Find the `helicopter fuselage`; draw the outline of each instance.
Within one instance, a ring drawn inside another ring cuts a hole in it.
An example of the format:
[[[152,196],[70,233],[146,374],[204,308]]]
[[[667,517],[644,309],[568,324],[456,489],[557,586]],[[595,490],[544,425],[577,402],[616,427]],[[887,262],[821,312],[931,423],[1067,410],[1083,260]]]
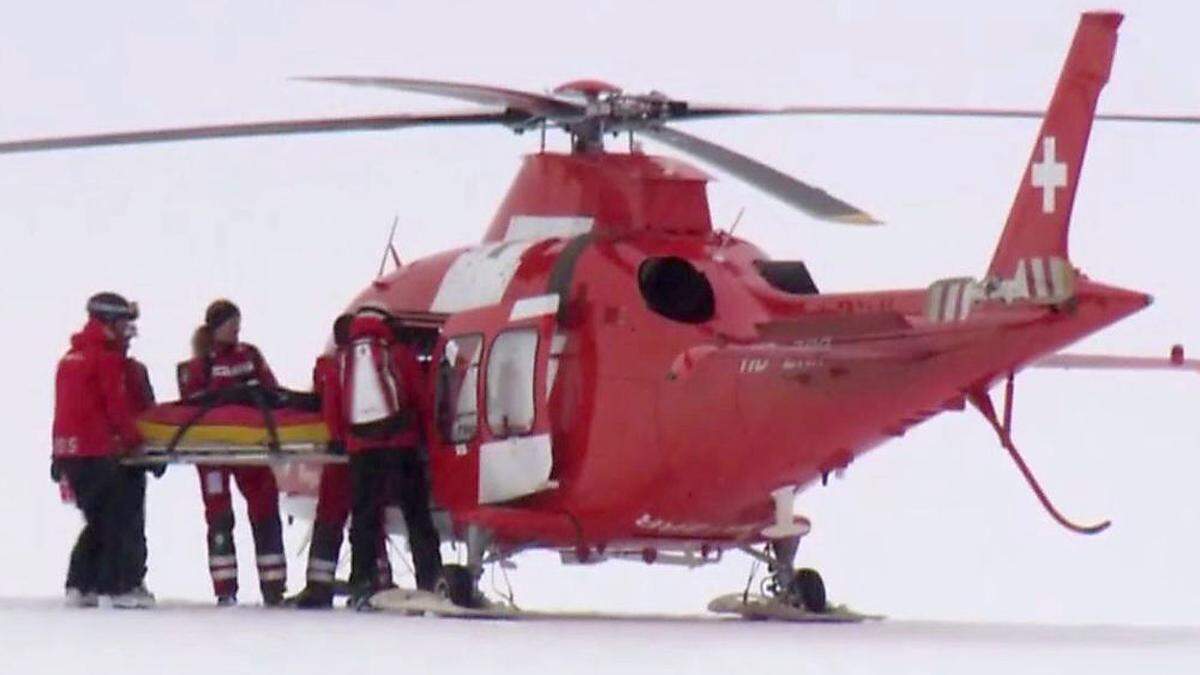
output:
[[[768,527],[779,525],[773,492],[799,490],[941,411],[962,409],[966,395],[1148,304],[1146,296],[1077,279],[1069,303],[1023,301],[998,292],[995,283],[953,308],[932,305],[935,294],[948,299],[947,282],[922,289],[821,295],[800,262],[773,262],[752,244],[711,229],[702,174],[681,163],[642,154],[530,155],[482,244],[412,262],[373,284],[351,304],[381,303],[397,314],[437,317],[438,333],[429,355],[430,391],[438,412],[427,431],[435,502],[450,515],[461,537],[473,525],[506,549],[544,546],[593,554],[633,542],[646,550],[674,541],[721,547],[769,539]]]

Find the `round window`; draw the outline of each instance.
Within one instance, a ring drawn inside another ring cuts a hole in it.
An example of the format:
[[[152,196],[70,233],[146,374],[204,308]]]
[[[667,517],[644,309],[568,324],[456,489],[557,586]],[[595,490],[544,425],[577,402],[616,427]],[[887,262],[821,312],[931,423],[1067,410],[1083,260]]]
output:
[[[665,317],[676,321],[695,324],[710,321],[714,314],[715,304],[713,288],[705,275],[690,262],[680,257],[668,256],[647,259],[640,266],[638,272],[639,288],[643,298],[651,310]]]

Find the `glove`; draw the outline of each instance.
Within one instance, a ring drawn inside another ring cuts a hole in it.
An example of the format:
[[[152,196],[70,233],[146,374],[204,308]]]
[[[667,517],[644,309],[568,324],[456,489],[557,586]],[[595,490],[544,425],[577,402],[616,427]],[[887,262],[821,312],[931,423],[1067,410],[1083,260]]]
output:
[[[59,483],[63,476],[63,472],[62,467],[57,458],[53,458],[50,465],[50,477],[53,483]]]
[[[346,448],[344,442],[340,440],[331,440],[327,445],[327,450],[329,454],[338,455],[346,455]]]

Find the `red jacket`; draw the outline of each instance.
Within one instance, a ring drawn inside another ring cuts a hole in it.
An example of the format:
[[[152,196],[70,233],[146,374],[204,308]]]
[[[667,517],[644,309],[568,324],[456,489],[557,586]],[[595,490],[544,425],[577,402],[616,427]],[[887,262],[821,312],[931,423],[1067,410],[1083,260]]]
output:
[[[345,441],[345,431],[342,424],[340,389],[338,385],[339,374],[337,353],[333,354],[324,354],[318,357],[314,365],[313,374],[313,391],[320,398],[323,416],[326,422],[331,440],[336,441]]]
[[[336,377],[326,378],[323,396],[323,411],[327,426],[344,434],[347,451],[352,454],[374,449],[414,449],[420,444],[425,421],[428,417],[425,379],[415,354],[407,345],[397,342],[391,330],[380,318],[372,316],[358,316],[351,325],[348,344],[337,351],[335,364]],[[377,340],[386,346],[385,366],[394,380],[402,390],[400,397],[411,421],[408,425],[381,438],[360,436],[352,430],[346,403],[349,398],[346,391],[351,349],[356,341],[369,338]]]
[[[242,341],[234,345],[219,345],[206,357],[192,358],[181,367],[179,374],[180,396],[185,399],[207,391],[216,391],[244,384],[258,384],[271,389],[278,388],[278,383],[259,351],[254,345]]]
[[[127,392],[130,408],[135,415],[139,415],[147,410],[155,404],[155,395],[145,365],[133,357],[126,357],[125,371]]]
[[[101,457],[115,455],[136,448],[143,440],[135,424],[135,414],[128,389],[128,360],[122,347],[107,335],[104,325],[96,320],[89,320],[82,331],[72,336],[70,349],[59,362],[56,375],[56,404],[52,435],[54,457]]]

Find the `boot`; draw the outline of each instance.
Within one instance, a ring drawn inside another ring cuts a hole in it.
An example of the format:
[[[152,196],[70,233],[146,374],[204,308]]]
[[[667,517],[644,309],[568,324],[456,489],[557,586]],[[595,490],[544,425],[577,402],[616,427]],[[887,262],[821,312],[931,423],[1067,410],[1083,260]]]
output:
[[[156,606],[156,597],[153,593],[149,591],[145,584],[141,583],[129,593],[138,599],[139,607],[150,608]]]
[[[148,609],[154,606],[154,600],[152,595],[144,594],[140,593],[138,588],[123,593],[110,596],[110,600],[112,608],[125,609]]]
[[[357,611],[370,611],[375,609],[370,601],[375,592],[374,585],[369,582],[366,583],[356,584],[351,587],[350,595],[347,601],[346,606]]]
[[[281,588],[273,587],[263,588],[262,594],[263,602],[266,607],[280,607],[284,605],[284,593]]]
[[[99,606],[99,599],[96,593],[83,591],[77,588],[70,587],[66,588],[64,602],[65,606],[75,608],[90,608]]]
[[[298,594],[287,600],[287,604],[298,609],[332,609],[333,591],[329,585],[323,584],[310,583]]]

